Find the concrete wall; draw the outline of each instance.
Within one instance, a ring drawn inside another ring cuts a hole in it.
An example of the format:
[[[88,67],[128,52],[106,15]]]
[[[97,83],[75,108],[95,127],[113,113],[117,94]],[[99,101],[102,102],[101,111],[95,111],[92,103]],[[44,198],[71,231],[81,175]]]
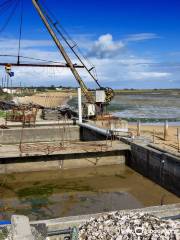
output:
[[[50,127],[46,126],[33,128],[24,128],[22,131],[22,128],[0,129],[0,144],[19,144],[21,140],[21,138],[23,143],[45,142],[52,141],[57,141],[61,140],[63,135],[65,140],[70,140],[75,141],[73,140],[90,141],[104,140],[107,138],[106,137],[98,133],[88,129],[82,127],[70,125],[70,126],[63,127],[63,126],[57,127],[59,126]]]
[[[107,137],[106,136],[94,131],[84,127],[80,127],[80,137],[81,141],[97,141],[106,140]]]
[[[149,178],[162,186],[168,190],[174,193],[179,196],[180,196],[180,159],[177,157],[173,156],[169,154],[163,153],[157,150],[139,144],[133,143],[131,143],[131,154],[127,159],[127,165],[128,165],[143,175]]]
[[[65,128],[61,127],[49,127],[51,128],[45,127],[30,128],[18,129],[1,129],[0,132],[0,144],[19,144],[22,137],[22,142],[26,143],[41,142],[53,141],[57,141],[61,140],[63,135],[65,140],[79,140],[80,138],[80,134],[79,127],[77,126],[71,126],[67,127],[67,125]]]
[[[40,156],[26,157],[17,157],[6,159],[0,159],[0,174],[4,174],[16,172],[22,172],[41,171],[50,170],[67,169],[78,168],[89,167],[93,167],[107,165],[121,164],[125,164],[126,151],[118,150],[111,150],[113,151],[101,152],[76,153],[70,154],[64,154]]]

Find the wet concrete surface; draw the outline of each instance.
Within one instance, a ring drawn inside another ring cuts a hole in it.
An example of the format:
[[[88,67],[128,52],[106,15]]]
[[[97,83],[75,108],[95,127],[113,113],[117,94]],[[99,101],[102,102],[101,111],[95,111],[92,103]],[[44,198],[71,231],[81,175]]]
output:
[[[31,220],[38,220],[77,215],[96,213],[100,212],[127,209],[132,209],[142,207],[165,204],[180,203],[180,198],[162,188],[124,165],[114,166],[98,167],[94,168],[66,170],[43,172],[25,173],[5,175],[0,176],[0,219],[10,219],[11,214],[24,214],[30,217]]]

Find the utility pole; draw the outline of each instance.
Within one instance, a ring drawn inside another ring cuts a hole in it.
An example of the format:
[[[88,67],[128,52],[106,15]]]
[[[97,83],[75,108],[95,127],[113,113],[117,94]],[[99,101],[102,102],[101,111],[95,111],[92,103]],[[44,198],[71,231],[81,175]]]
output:
[[[8,73],[6,73],[6,77],[7,85],[7,90],[9,86],[9,77]]]
[[[79,117],[79,123],[82,123],[82,97],[81,88],[78,88],[78,103]]]
[[[11,84],[11,95],[13,91],[12,86],[12,78],[10,78]]]

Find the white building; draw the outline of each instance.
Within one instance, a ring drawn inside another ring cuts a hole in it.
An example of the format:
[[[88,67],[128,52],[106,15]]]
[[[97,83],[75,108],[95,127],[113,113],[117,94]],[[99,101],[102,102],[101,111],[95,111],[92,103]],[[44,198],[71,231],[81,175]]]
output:
[[[4,93],[15,94],[20,92],[19,89],[13,89],[7,88],[3,88],[2,90]]]

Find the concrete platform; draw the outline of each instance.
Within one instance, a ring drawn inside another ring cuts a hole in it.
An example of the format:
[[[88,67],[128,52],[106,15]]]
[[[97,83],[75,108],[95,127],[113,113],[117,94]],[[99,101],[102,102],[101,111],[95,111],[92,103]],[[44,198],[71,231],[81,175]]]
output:
[[[32,222],[32,224],[40,224],[44,223],[48,227],[48,231],[54,231],[58,230],[67,229],[74,226],[78,227],[82,224],[83,224],[88,220],[91,218],[96,217],[96,218],[106,213],[96,213],[98,214],[84,215],[82,216],[68,217],[56,219],[53,219],[44,221]],[[171,204],[173,205],[155,206],[146,208],[130,210],[124,210],[121,212],[126,213],[131,212],[136,213],[138,212],[151,214],[160,218],[169,218],[174,217],[180,215],[180,204]]]
[[[51,170],[62,169],[79,168],[96,166],[120,164],[125,163],[126,159],[126,152],[130,150],[130,147],[127,145],[118,141],[110,142],[112,141],[99,141],[87,142],[76,141],[72,142],[65,142],[63,147],[59,142],[43,142],[36,144],[21,144],[21,152],[18,145],[1,145],[0,150],[0,174],[3,174],[15,172],[21,172],[38,171]]]
[[[20,151],[20,145],[8,144],[10,145],[1,145],[0,148],[0,160],[3,158],[17,157],[30,156],[28,157],[35,156],[40,156],[47,155],[48,153],[48,147],[49,149],[49,155],[54,156],[52,155],[63,154],[69,154],[84,153],[113,151],[120,150],[120,151],[125,150],[130,150],[130,146],[119,141],[111,141],[107,140],[109,141],[87,141],[89,142],[73,141],[69,142],[67,141],[63,142],[63,146],[61,141],[57,142],[40,142],[36,144],[27,143],[22,143],[21,147],[23,151]]]
[[[67,120],[66,122],[62,120],[58,121],[50,121],[46,120],[42,120],[40,121],[36,121],[36,127],[43,126],[55,126],[64,125],[68,123],[68,124],[73,125],[75,120],[74,121],[72,120]],[[7,127],[10,128],[20,128],[22,127],[22,123],[20,122],[12,122],[8,121],[7,123]],[[5,124],[4,120],[2,123],[1,121],[1,124]]]

